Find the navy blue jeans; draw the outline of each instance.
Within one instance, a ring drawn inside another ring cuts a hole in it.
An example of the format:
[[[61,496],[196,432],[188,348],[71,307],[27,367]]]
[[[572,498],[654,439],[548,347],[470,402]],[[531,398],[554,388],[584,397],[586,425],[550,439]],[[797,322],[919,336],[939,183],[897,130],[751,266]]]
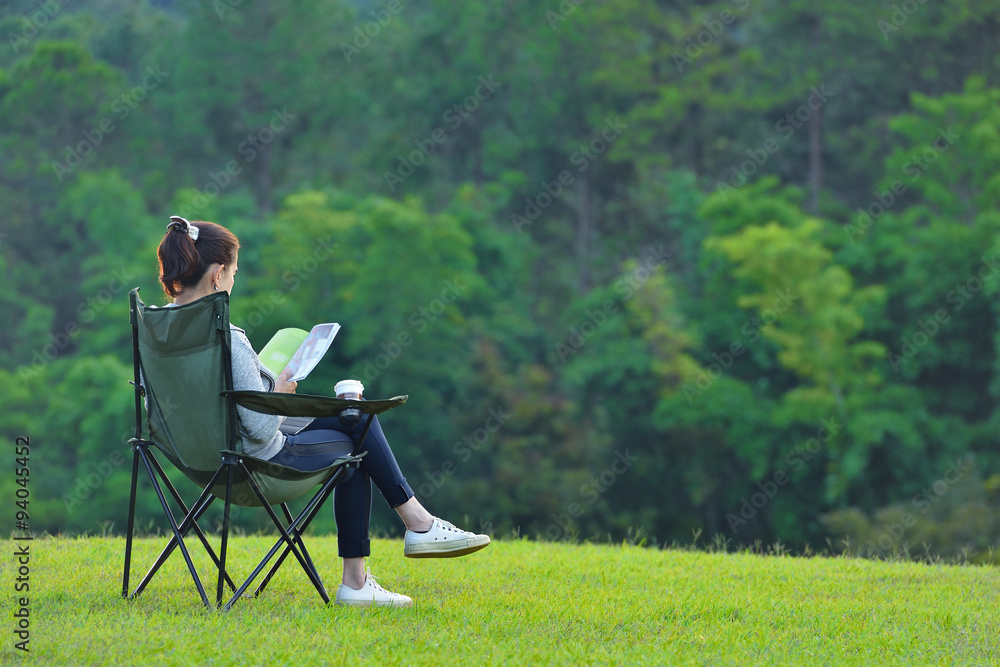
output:
[[[372,480],[391,508],[397,507],[415,495],[403,476],[376,416],[371,416],[373,422],[361,450],[367,452],[357,468],[348,468],[344,479],[334,490],[334,512],[338,530],[338,551],[341,558],[367,557],[371,554],[369,532],[372,501]],[[295,435],[287,436],[286,447],[271,459],[304,470],[317,470],[329,465],[339,456],[342,448],[328,448],[317,442],[323,431],[329,432],[329,442],[335,442],[342,439],[342,434],[348,435],[355,444],[363,431],[364,420],[355,425],[347,426],[338,417],[325,417],[316,419],[298,433],[309,435],[300,438]],[[296,444],[296,440],[309,440],[311,444]]]

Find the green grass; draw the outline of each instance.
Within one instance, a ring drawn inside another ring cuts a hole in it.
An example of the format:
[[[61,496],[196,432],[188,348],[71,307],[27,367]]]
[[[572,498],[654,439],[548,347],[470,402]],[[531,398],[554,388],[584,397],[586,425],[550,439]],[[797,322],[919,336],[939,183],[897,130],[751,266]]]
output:
[[[50,538],[31,541],[31,653],[13,650],[11,610],[14,606],[12,558],[3,559],[3,580],[9,588],[0,661],[45,664],[454,664],[1000,664],[1000,569],[985,567],[876,562],[849,558],[800,558],[650,549],[638,547],[500,540],[482,552],[457,560],[404,559],[400,540],[376,540],[373,545],[372,571],[387,588],[415,598],[412,609],[346,609],[324,605],[295,563],[289,563],[259,599],[242,601],[228,614],[204,610],[177,552],[138,601],[121,600],[122,538]],[[330,591],[340,582],[335,537],[313,537],[311,550]],[[264,553],[273,541],[265,537],[236,537],[231,542],[232,571],[246,576],[255,555]],[[151,562],[163,539],[138,540],[133,587]],[[199,558],[200,572],[208,575],[207,558]]]

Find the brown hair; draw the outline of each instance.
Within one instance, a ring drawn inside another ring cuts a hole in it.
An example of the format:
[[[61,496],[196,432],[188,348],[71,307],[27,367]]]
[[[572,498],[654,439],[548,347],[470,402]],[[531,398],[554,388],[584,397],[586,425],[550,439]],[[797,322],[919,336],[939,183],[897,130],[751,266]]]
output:
[[[178,286],[185,288],[194,287],[201,279],[212,264],[232,265],[235,261],[240,246],[236,235],[220,225],[205,221],[193,221],[189,224],[198,229],[197,240],[193,240],[181,225],[173,224],[169,227],[157,250],[159,269],[159,279],[167,296],[174,298],[179,294]]]

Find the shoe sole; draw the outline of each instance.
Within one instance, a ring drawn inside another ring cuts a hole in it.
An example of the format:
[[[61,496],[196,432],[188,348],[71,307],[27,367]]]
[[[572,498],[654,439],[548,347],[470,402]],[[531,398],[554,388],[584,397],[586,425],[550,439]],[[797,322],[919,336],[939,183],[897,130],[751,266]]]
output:
[[[487,547],[492,542],[488,541],[482,544],[477,544],[462,546],[448,550],[442,550],[440,545],[429,544],[411,547],[404,547],[404,556],[410,558],[450,558],[459,557],[473,553]],[[420,550],[420,546],[426,547]]]
[[[398,602],[389,602],[381,603],[365,600],[334,600],[334,606],[342,606],[362,608],[372,607],[376,606],[381,607],[387,607],[406,608],[412,606],[412,601],[404,603]]]

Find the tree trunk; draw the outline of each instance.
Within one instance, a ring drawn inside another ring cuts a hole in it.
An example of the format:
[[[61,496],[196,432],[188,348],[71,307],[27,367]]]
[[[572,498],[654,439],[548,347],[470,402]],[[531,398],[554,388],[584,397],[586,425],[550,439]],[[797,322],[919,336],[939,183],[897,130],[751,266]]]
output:
[[[822,105],[811,116],[809,122],[809,167],[810,211],[815,215],[819,214],[820,197],[822,182]],[[812,40],[817,56],[822,53],[821,48],[824,41],[824,36],[822,30],[822,22],[818,14],[810,12],[808,17],[812,24]]]
[[[273,144],[267,146],[258,154],[254,180],[255,196],[259,214],[263,216],[273,212],[272,157],[271,153],[274,148]]]
[[[811,194],[810,209],[813,214],[818,214],[820,194],[822,183],[822,108],[818,108],[812,115],[809,122],[809,134],[810,190]]]
[[[705,173],[705,151],[702,132],[702,111],[701,107],[698,103],[694,103],[689,109],[688,118],[690,125],[690,134],[692,143],[691,148],[691,159],[692,169],[697,176]]]
[[[481,133],[477,133],[474,156],[473,169],[473,181],[477,188],[482,186],[484,182],[483,169],[483,141]]]
[[[593,224],[592,217],[591,190],[589,184],[589,173],[580,178],[580,196],[577,237],[578,283],[578,289],[581,294],[585,293],[590,287],[590,240]]]

